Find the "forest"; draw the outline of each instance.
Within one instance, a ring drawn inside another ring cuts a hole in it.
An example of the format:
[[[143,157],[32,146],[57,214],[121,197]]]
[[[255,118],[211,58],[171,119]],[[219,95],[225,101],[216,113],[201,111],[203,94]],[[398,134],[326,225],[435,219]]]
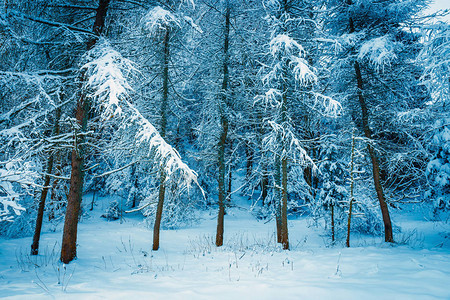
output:
[[[249,299],[274,299],[284,296],[290,299],[377,299],[376,295],[394,299],[450,299],[446,284],[450,278],[450,29],[448,19],[450,8],[429,13],[429,0],[2,0],[0,11],[0,277],[0,297],[11,299],[71,298],[116,299],[133,296],[180,299],[204,299],[243,296]],[[125,286],[117,287],[118,277]]]

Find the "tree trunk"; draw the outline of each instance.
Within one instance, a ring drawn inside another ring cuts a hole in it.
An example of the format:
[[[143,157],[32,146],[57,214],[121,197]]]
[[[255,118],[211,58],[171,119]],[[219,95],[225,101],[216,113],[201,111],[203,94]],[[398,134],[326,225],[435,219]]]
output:
[[[261,182],[261,192],[262,206],[266,205],[265,204],[265,201],[267,197],[268,193],[268,176],[265,169],[264,167]]]
[[[331,213],[331,231],[332,243],[336,242],[335,241],[335,229],[334,212],[334,205],[332,204],[330,205]]]
[[[232,185],[232,172],[231,163],[228,170],[228,182],[227,180],[228,185],[226,194],[227,204],[230,205],[231,205],[231,201]]]
[[[219,143],[219,151],[218,155],[219,159],[218,164],[219,162],[218,194],[218,201],[219,207],[217,228],[216,237],[216,246],[218,247],[223,245],[224,224],[225,204],[224,202],[225,198],[225,168],[224,155],[225,149],[226,139],[228,128],[228,122],[225,117],[222,120],[222,130],[221,137]]]
[[[277,237],[277,241],[278,243],[282,243],[282,226],[281,205],[282,200],[281,191],[281,162],[280,157],[277,153],[275,159],[275,166],[274,181],[275,189],[274,187],[275,193],[274,197],[275,203],[275,208],[276,210],[275,215],[276,221]]]
[[[280,216],[280,223],[281,227],[280,229],[281,233],[280,242],[285,250],[289,249],[287,217],[287,191],[288,169],[288,158],[286,153],[286,149],[285,140],[281,140],[280,143],[282,148],[281,151],[283,157],[277,156],[279,161],[281,158],[281,195],[279,212]],[[281,111],[281,124],[285,124],[288,120],[287,113],[288,89],[287,82],[283,81],[282,84],[282,88],[281,88],[283,92],[282,96]],[[289,63],[286,63],[283,70],[284,78],[287,78],[287,71]],[[277,172],[280,172],[279,166],[277,166]],[[287,2],[285,2],[285,11],[286,9]]]
[[[283,249],[288,250],[289,248],[288,230],[287,223],[287,177],[288,173],[287,166],[287,159],[285,156],[282,160],[282,195],[281,216],[281,241],[283,248]]]
[[[68,200],[64,225],[61,255],[61,261],[64,263],[68,263],[76,257],[76,249],[77,231],[78,219],[81,202],[84,176],[83,164],[84,160],[83,160],[85,148],[84,143],[84,136],[82,135],[76,138],[76,143],[75,148],[72,152],[72,167]],[[89,104],[86,95],[82,95],[77,105],[76,119],[81,128],[81,132],[85,132],[87,127],[87,116],[89,109]]]
[[[261,193],[262,205],[263,207],[266,203],[266,201],[268,194],[268,190],[269,178],[267,170],[267,162],[262,160],[260,162],[262,171],[260,185],[261,189]],[[263,141],[262,143],[264,133],[263,118],[261,112],[257,112],[257,117],[259,122],[258,135],[258,146],[259,144],[262,149],[263,147]]]
[[[59,196],[57,196],[56,191],[57,193],[57,188],[59,181],[58,177],[53,180],[50,199],[49,207],[50,205],[50,210],[48,216],[48,220],[50,221],[54,219],[55,217],[55,211],[59,208],[61,200]],[[59,176],[63,173],[61,171],[61,167],[58,163],[57,164],[55,168],[55,176]],[[59,154],[56,158],[56,162],[61,162],[60,161],[61,158]],[[52,159],[55,161],[55,158]]]
[[[44,186],[42,190],[39,204],[36,222],[35,228],[35,232],[33,238],[33,242],[31,246],[31,255],[38,255],[39,243],[40,237],[43,219],[44,210],[45,206],[45,200],[46,200],[50,182],[50,176],[45,174]],[[48,154],[50,155],[48,159],[47,166],[47,174],[51,174],[53,167],[53,158],[52,154]]]
[[[354,199],[353,194],[354,196],[354,175],[355,145],[355,138],[353,134],[352,139],[352,148],[351,157],[350,178],[350,197],[349,210],[347,226],[347,233],[346,246],[350,248],[350,235],[351,223],[352,211]]]
[[[250,146],[250,142],[247,141],[245,144],[245,152],[247,160],[246,163],[246,174],[247,178],[250,178],[252,172],[253,162],[253,151]]]
[[[155,221],[153,235],[153,248],[151,248],[155,251],[159,249],[160,223],[161,225],[162,214],[164,202],[165,188],[165,172],[161,171],[160,181],[159,196],[156,215],[155,217]]]
[[[218,247],[223,245],[224,226],[224,219],[225,209],[224,205],[225,191],[225,164],[224,159],[226,142],[229,124],[223,106],[227,105],[227,98],[229,75],[228,67],[229,53],[228,54],[229,46],[230,18],[230,5],[229,0],[227,0],[225,4],[226,8],[225,20],[224,43],[223,79],[222,84],[222,90],[220,108],[222,130],[218,146],[218,164],[219,168],[218,185],[218,203],[219,207],[217,227],[216,238],[216,246]]]
[[[136,196],[138,189],[138,179],[136,173],[136,166],[134,163],[132,166],[131,174],[132,172],[131,177],[133,181],[133,187],[134,191],[132,197],[132,201],[131,208],[135,208],[136,206]]]
[[[167,123],[168,97],[169,85],[169,73],[170,37],[170,28],[167,26],[165,29],[165,34],[163,43],[164,45],[163,77],[163,91],[160,115],[161,113],[161,123],[160,134],[163,139],[166,135]],[[166,176],[165,172],[161,170],[160,180],[159,195],[157,208],[157,212],[155,218],[153,237],[153,250],[159,250],[159,245],[160,227],[165,197],[165,184]]]
[[[228,208],[231,204],[232,183],[232,167],[231,158],[229,163],[228,170],[228,178],[227,183],[226,200],[226,206],[228,206]],[[232,149],[233,145],[231,141],[229,143],[229,152],[232,152]],[[231,157],[231,153],[229,156]],[[226,210],[225,213],[226,215]]]
[[[372,163],[372,167],[374,184],[377,196],[382,214],[384,224],[385,232],[385,242],[394,242],[393,237],[392,226],[388,209],[386,202],[381,182],[381,178],[379,165],[377,157],[375,152],[372,146],[368,143],[367,147]],[[368,109],[364,98],[362,94],[362,78],[360,70],[359,63],[355,60],[354,66],[358,84],[358,97],[361,108],[362,116],[362,122],[364,133],[366,138],[370,140],[372,136],[368,121],[369,117]]]
[[[373,174],[374,184],[377,196],[382,214],[384,224],[385,232],[385,242],[394,242],[391,222],[387,204],[386,205],[385,196],[382,188],[380,170],[378,160],[375,152],[372,146],[368,143],[367,148],[371,159]],[[363,90],[363,83],[360,66],[357,60],[355,60],[354,65],[355,72],[357,81],[358,92],[358,98],[361,109],[362,117],[362,125],[364,133],[366,138],[370,140],[372,139],[372,135],[371,130],[369,124],[369,113],[367,105],[364,97],[362,92]],[[355,30],[353,20],[350,16],[349,23],[350,33],[353,33]],[[347,4],[350,5],[352,4],[352,0],[347,0]]]
[[[72,153],[72,167],[68,200],[64,225],[61,255],[60,259],[64,263],[68,263],[76,257],[76,251],[77,231],[78,219],[82,196],[84,173],[84,156],[85,154],[84,135],[76,136],[75,147]],[[87,46],[88,51],[94,46],[103,29],[106,16],[110,0],[99,0],[99,5],[97,9],[96,17],[93,28],[95,36],[88,41]],[[81,132],[85,132],[87,128],[87,123],[90,106],[89,99],[83,91],[77,103],[76,116],[77,124],[80,126]],[[81,81],[87,80],[82,76]]]
[[[49,157],[47,162],[47,166],[46,173],[44,181],[44,186],[41,193],[38,210],[36,222],[35,231],[33,238],[33,242],[31,246],[31,255],[38,255],[40,236],[42,227],[45,204],[49,188],[50,180],[50,174],[52,173],[54,160],[53,153],[49,153]],[[55,112],[55,122],[53,130],[53,136],[58,135],[60,131],[59,124],[60,117],[61,113],[61,109],[57,108]]]
[[[350,199],[349,210],[348,216],[347,229],[347,233],[346,246],[349,247],[350,247],[350,241],[351,223],[352,211],[354,199],[352,198]]]

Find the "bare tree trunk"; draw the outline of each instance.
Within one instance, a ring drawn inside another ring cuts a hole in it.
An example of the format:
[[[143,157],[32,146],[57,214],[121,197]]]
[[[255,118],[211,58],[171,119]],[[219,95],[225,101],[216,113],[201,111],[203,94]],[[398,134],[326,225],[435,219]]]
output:
[[[353,198],[350,199],[349,210],[348,216],[347,229],[347,233],[346,246],[349,247],[350,247],[350,241],[351,223],[352,212],[354,200]]]
[[[132,166],[131,177],[133,181],[133,185],[134,191],[132,197],[132,203],[131,207],[134,208],[136,207],[136,196],[138,189],[138,179],[136,173],[136,167],[134,163]]]
[[[289,249],[288,229],[287,220],[287,191],[288,169],[288,158],[286,153],[286,149],[285,142],[287,142],[283,140],[279,142],[282,146],[281,153],[283,153],[283,157],[278,157],[279,161],[281,158],[281,183],[280,216],[281,233],[280,242],[285,250]],[[286,123],[288,119],[287,116],[288,86],[286,82],[284,80],[282,83],[282,90],[281,117],[281,122],[282,124]],[[287,78],[287,72],[288,62],[284,67],[284,77]],[[277,166],[277,172],[280,172],[279,166]],[[285,0],[285,11],[286,9],[287,3]]]
[[[64,263],[68,263],[76,257],[76,249],[77,231],[78,219],[81,202],[84,176],[83,164],[84,160],[84,136],[82,135],[76,138],[76,143],[75,148],[72,152],[72,167],[68,200],[64,225],[61,255],[61,261]],[[82,132],[86,131],[87,125],[87,116],[89,109],[88,100],[85,95],[82,95],[77,105],[76,119],[78,124],[79,124]]]
[[[44,210],[45,208],[45,204],[49,188],[50,182],[50,174],[52,173],[53,169],[54,160],[53,153],[49,153],[49,158],[48,158],[46,171],[47,173],[44,180],[44,186],[41,193],[38,210],[35,228],[35,232],[33,238],[33,242],[31,246],[31,255],[38,255],[40,235],[42,227]],[[61,109],[57,108],[55,112],[55,122],[53,130],[53,136],[58,135],[60,131],[59,122],[61,113]]]
[[[283,248],[283,249],[288,250],[289,248],[288,230],[287,219],[287,177],[288,173],[287,166],[287,159],[285,156],[282,160],[282,195],[281,216],[281,241]]]
[[[394,242],[391,221],[388,208],[382,186],[381,181],[380,169],[378,160],[375,152],[372,146],[368,143],[367,148],[371,159],[373,174],[374,184],[377,196],[382,214],[384,224],[385,232],[385,242]],[[369,124],[369,113],[367,105],[364,97],[362,92],[363,90],[363,81],[360,66],[357,60],[355,60],[354,65],[355,72],[357,81],[358,93],[358,98],[361,109],[362,117],[362,124],[364,133],[366,138],[370,140],[372,139],[372,135],[371,130]],[[349,20],[350,32],[352,34],[355,30],[353,20],[350,16]],[[352,4],[352,0],[347,0],[347,4],[350,5]]]
[[[160,134],[163,139],[166,135],[167,123],[168,97],[169,85],[169,70],[170,40],[170,28],[167,26],[165,29],[165,34],[163,43],[164,45],[163,77],[163,91],[160,115],[161,113],[161,123]],[[157,208],[157,212],[155,218],[153,237],[153,250],[159,250],[159,245],[160,227],[165,197],[165,186],[166,176],[165,172],[161,169],[160,180],[159,195]]]
[[[227,203],[225,203],[229,206],[231,205],[231,201],[232,185],[232,166],[231,159],[230,159],[228,171],[227,189],[226,194],[226,198],[225,198]],[[229,143],[229,147],[230,151],[228,152],[232,152],[232,149],[233,145],[231,141]],[[231,158],[231,153],[230,156]],[[225,213],[226,215],[226,212]]]
[[[52,186],[49,207],[50,205],[50,210],[48,216],[48,220],[50,221],[54,219],[55,217],[55,212],[59,207],[59,202],[61,202],[60,196],[59,198],[56,193],[57,191],[57,187],[59,182],[59,178],[55,178],[53,181]],[[60,176],[62,172],[61,171],[61,166],[57,164],[55,168],[55,174],[56,176]],[[61,159],[60,155],[59,154],[56,158],[57,162]],[[58,201],[58,205],[56,208],[55,206]],[[54,160],[55,162],[55,157]]]
[[[79,212],[81,203],[84,177],[84,156],[85,154],[84,135],[76,136],[75,147],[72,153],[72,168],[66,215],[64,225],[61,255],[61,262],[68,263],[73,260],[76,256],[77,229]],[[88,113],[90,108],[90,104],[86,94],[82,93],[77,104],[76,117],[77,124],[80,126],[81,132],[85,132],[87,128]],[[94,35],[99,36],[102,32],[110,0],[99,0],[99,5],[97,9],[96,17],[93,28]],[[87,44],[87,50],[91,50],[99,38],[95,37],[90,39]],[[82,77],[82,81],[87,80]]]
[[[267,162],[265,161],[261,161],[262,169],[261,179],[260,183],[261,191],[262,206],[266,205],[266,201],[268,194],[268,190],[269,178],[267,170]],[[264,134],[263,118],[261,112],[258,112],[257,117],[259,122],[260,122],[258,130],[258,143],[262,149],[263,145],[262,138]]]
[[[355,138],[353,134],[352,139],[352,149],[351,158],[350,179],[350,198],[349,209],[347,227],[347,233],[346,246],[350,248],[350,236],[352,211],[354,199],[353,194],[354,196],[354,170],[355,150]]]
[[[225,172],[224,155],[224,151],[228,126],[227,121],[222,121],[222,132],[219,145],[219,170],[218,187],[219,191],[218,200],[219,209],[218,216],[216,238],[216,246],[218,247],[223,245],[224,225],[225,203],[224,205],[225,191]]]
[[[42,190],[39,204],[36,222],[35,228],[35,232],[33,238],[33,242],[31,246],[31,255],[37,255],[38,253],[40,236],[43,220],[44,209],[50,182],[50,176],[45,174],[44,187]],[[50,153],[47,164],[47,174],[51,174],[53,167],[53,157]]]
[[[227,183],[228,185],[226,194],[227,204],[230,205],[231,205],[231,201],[232,185],[232,170],[231,166],[229,166],[228,173],[228,179]]]
[[[246,163],[246,174],[247,178],[250,178],[252,172],[253,162],[253,151],[250,146],[250,142],[247,141],[245,144],[245,152],[247,160]]]
[[[334,212],[334,205],[332,204],[330,205],[331,213],[331,233],[332,241],[334,244],[335,240],[335,229]]]
[[[160,180],[159,197],[155,219],[154,229],[153,234],[153,250],[158,250],[159,248],[160,227],[164,202],[165,186],[165,174],[163,170],[161,171]]]
[[[276,221],[277,237],[277,241],[278,243],[282,243],[282,224],[281,201],[282,203],[281,196],[281,163],[280,156],[276,153],[275,162],[274,182],[275,188],[274,187],[275,193],[274,199],[275,203],[275,208],[276,210],[275,215]]]
[[[226,141],[229,124],[223,106],[227,105],[227,98],[229,75],[228,67],[229,59],[229,43],[230,21],[230,5],[229,0],[226,0],[225,28],[224,35],[224,51],[223,74],[221,102],[219,106],[220,110],[222,130],[218,146],[219,147],[218,158],[219,171],[218,184],[218,203],[219,207],[217,227],[216,238],[216,246],[218,247],[223,245],[224,226],[224,219],[225,209],[224,205],[225,191],[225,164],[224,160]]]
[[[262,206],[266,205],[265,204],[266,199],[268,194],[268,176],[265,169],[263,171],[261,182],[261,192]]]
[[[219,159],[218,163],[219,163],[218,191],[219,192],[218,197],[218,201],[219,207],[217,227],[216,238],[216,246],[218,247],[223,245],[224,226],[225,204],[224,202],[225,198],[225,166],[224,157],[227,133],[228,131],[228,121],[224,116],[222,119],[222,131],[219,143],[219,151],[218,155]]]
[[[377,157],[375,152],[372,146],[368,143],[367,147],[372,163],[372,167],[374,184],[377,196],[382,214],[384,224],[385,232],[385,242],[394,242],[391,221],[382,186],[381,182],[381,178],[379,165]],[[358,83],[358,96],[361,108],[362,114],[362,120],[364,133],[366,138],[370,140],[372,136],[368,121],[369,115],[366,103],[364,98],[362,94],[362,78],[359,66],[359,64],[356,60],[354,65]]]

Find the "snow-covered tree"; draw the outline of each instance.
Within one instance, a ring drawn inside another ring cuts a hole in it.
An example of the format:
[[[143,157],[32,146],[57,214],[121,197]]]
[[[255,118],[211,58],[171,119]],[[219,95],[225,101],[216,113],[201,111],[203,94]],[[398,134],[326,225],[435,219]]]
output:
[[[329,8],[336,8],[326,23],[330,33],[336,35],[334,48],[337,54],[332,61],[335,86],[359,130],[364,134],[368,141],[367,147],[371,160],[374,184],[385,225],[385,241],[393,242],[392,226],[389,214],[385,183],[389,179],[389,186],[405,190],[407,183],[401,172],[386,174],[391,162],[401,162],[393,159],[396,153],[403,152],[405,165],[416,156],[410,155],[410,149],[401,148],[405,145],[414,145],[410,140],[411,132],[401,130],[395,122],[401,113],[421,106],[426,99],[426,93],[418,85],[419,69],[414,64],[414,59],[420,48],[420,35],[409,27],[415,22],[415,17],[426,5],[426,1],[363,1],[328,1]]]
[[[293,164],[303,168],[314,165],[298,135],[293,120],[296,105],[311,109],[316,105],[323,105],[323,110],[335,115],[339,108],[339,104],[330,98],[314,91],[313,87],[318,82],[317,71],[309,62],[307,50],[296,40],[295,30],[306,22],[314,22],[308,16],[300,13],[306,3],[295,3],[291,1],[264,1],[271,34],[268,52],[271,58],[267,67],[263,67],[263,82],[266,88],[265,94],[256,98],[255,104],[263,107],[266,114],[267,134],[263,141],[264,152],[272,158],[274,197],[276,210],[277,230],[278,241],[283,244],[284,250],[289,248],[287,220],[288,186],[289,161]],[[312,9],[313,5],[309,4],[305,7]],[[310,35],[305,39],[314,37]]]
[[[436,211],[440,209],[448,210],[450,207],[450,152],[450,116],[448,112],[448,108],[450,99],[450,79],[449,75],[450,69],[450,25],[445,23],[440,23],[424,27],[426,34],[424,47],[418,57],[418,62],[424,67],[424,72],[421,78],[422,82],[429,89],[431,96],[431,101],[428,102],[425,110],[430,112],[426,114],[433,120],[426,118],[425,122],[432,126],[425,135],[425,144],[430,151],[430,159],[427,165],[425,175],[427,179],[430,189],[426,192],[426,196],[434,200],[434,207]]]

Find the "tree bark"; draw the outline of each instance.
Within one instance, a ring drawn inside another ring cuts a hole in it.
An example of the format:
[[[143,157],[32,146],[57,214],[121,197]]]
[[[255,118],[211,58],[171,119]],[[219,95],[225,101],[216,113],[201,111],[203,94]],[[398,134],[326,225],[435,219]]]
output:
[[[349,210],[348,216],[347,229],[347,233],[346,246],[349,247],[350,247],[350,239],[351,225],[351,221],[353,205],[354,199],[352,198],[350,199]]]
[[[42,227],[44,210],[45,208],[45,204],[49,188],[50,182],[50,174],[52,173],[53,169],[54,160],[53,153],[49,153],[49,157],[47,163],[46,173],[44,180],[44,186],[41,193],[38,210],[37,216],[36,220],[35,231],[33,238],[33,242],[31,246],[31,255],[38,255],[40,236]],[[61,109],[57,108],[55,112],[55,122],[53,130],[53,136],[58,135],[60,130],[59,127],[59,122],[61,113]]]
[[[219,168],[218,185],[218,203],[219,207],[216,237],[216,246],[219,247],[223,245],[224,226],[225,202],[224,204],[225,196],[225,151],[228,129],[228,120],[225,114],[224,107],[227,103],[227,96],[229,76],[228,66],[229,62],[229,43],[230,21],[230,5],[229,0],[227,0],[225,4],[226,13],[225,14],[224,48],[223,74],[222,89],[220,108],[221,121],[222,129],[218,146],[218,164]]]
[[[289,248],[288,230],[287,219],[287,177],[288,173],[287,166],[287,159],[285,156],[282,160],[282,193],[281,216],[281,241],[283,248],[283,249],[288,250]]]
[[[334,244],[335,238],[335,229],[334,212],[334,205],[332,204],[330,205],[331,213],[331,233],[332,241]]]
[[[368,143],[367,147],[372,163],[372,167],[374,184],[381,211],[384,224],[385,234],[385,242],[394,242],[393,237],[392,226],[390,217],[388,207],[385,200],[385,196],[383,190],[381,182],[381,178],[380,169],[377,157],[375,152],[372,146]],[[362,116],[362,124],[365,136],[367,139],[371,140],[372,138],[371,130],[369,126],[369,114],[365,99],[362,94],[363,87],[362,82],[362,78],[359,63],[355,60],[354,66],[357,79],[358,89],[358,97],[361,108]]]
[[[159,197],[155,219],[154,229],[153,234],[153,250],[158,251],[159,247],[160,227],[164,202],[165,188],[165,173],[163,170],[161,171],[160,180]]]
[[[138,179],[136,173],[136,166],[134,163],[132,166],[131,175],[131,179],[132,177],[134,191],[132,197],[132,201],[131,208],[135,208],[136,206],[136,196],[138,189]]]
[[[252,172],[253,162],[253,151],[250,146],[250,142],[248,140],[245,144],[245,152],[247,160],[246,161],[246,174],[247,178],[250,178]]]
[[[265,204],[268,193],[268,187],[269,181],[267,173],[265,169],[265,166],[263,166],[263,172],[261,182],[261,192],[262,206],[266,205]]]
[[[278,156],[278,160],[282,159],[281,160],[281,198],[279,201],[280,228],[280,242],[282,245],[283,249],[288,250],[289,248],[287,217],[287,191],[288,169],[288,159],[286,151],[286,141],[282,140],[281,139],[280,143],[282,147],[281,152],[283,156],[282,157]],[[283,95],[282,93],[281,114],[281,124],[286,124],[288,119],[287,115],[288,89],[287,82],[283,81],[282,86]],[[287,78],[287,71],[289,63],[287,62],[283,69],[284,78]],[[277,166],[277,172],[280,172],[280,166]],[[287,3],[285,1],[285,10],[287,10],[286,7]]]
[[[31,246],[31,255],[37,255],[38,253],[40,236],[43,220],[44,209],[50,182],[50,176],[45,174],[44,185],[41,194],[40,199],[37,216],[36,220],[35,231],[33,238],[33,242]],[[48,159],[47,166],[47,174],[51,174],[53,167],[53,158],[52,154],[48,154],[50,155]]]
[[[228,185],[226,194],[226,198],[228,205],[231,205],[231,201],[232,185],[232,169],[230,164],[228,171],[228,179],[227,183]]]
[[[262,161],[260,162],[262,171],[260,183],[261,191],[262,206],[266,205],[266,200],[268,195],[268,191],[269,177],[267,169],[267,163],[268,162],[260,160]],[[262,138],[264,134],[263,117],[261,112],[257,112],[257,117],[259,122],[258,131],[258,146],[259,144],[262,149],[263,147],[263,138]]]
[[[355,138],[353,134],[352,139],[352,148],[351,157],[350,178],[350,196],[349,209],[347,227],[347,233],[346,246],[350,248],[350,241],[351,223],[352,211],[354,199],[353,194],[354,196],[354,170],[355,150]]]
[[[282,224],[281,201],[282,203],[281,197],[282,199],[281,192],[281,163],[280,156],[276,153],[275,162],[274,182],[275,188],[275,194],[274,198],[275,202],[275,213],[276,223],[277,237],[277,241],[278,243],[282,243]]]
[[[64,263],[68,263],[73,260],[76,256],[77,227],[80,208],[81,204],[84,176],[84,156],[85,154],[84,135],[76,136],[75,146],[72,152],[72,167],[68,200],[64,225],[61,255],[60,260]],[[111,0],[99,0],[99,5],[97,9],[96,18],[94,23],[93,30],[96,36],[91,38],[87,43],[88,52],[94,46],[103,30],[109,4]],[[76,116],[77,123],[80,127],[81,132],[85,132],[87,128],[88,115],[90,108],[90,103],[86,94],[83,91],[77,103]],[[81,81],[87,80],[82,76]]]
[[[50,198],[50,204],[49,202],[50,210],[48,216],[48,220],[50,221],[54,219],[55,217],[55,212],[60,206],[62,196],[57,196],[57,187],[59,183],[59,180],[60,179],[56,178],[53,180]],[[57,163],[55,169],[54,175],[59,176],[62,174],[61,169],[60,161],[61,159],[60,155],[57,155],[56,159],[54,156],[53,160],[55,165],[55,159]]]
[[[82,134],[80,137],[76,137],[76,144],[71,157],[72,161],[71,165],[72,167],[68,200],[64,225],[61,255],[61,261],[64,263],[68,263],[73,260],[76,256],[77,227],[82,195],[84,175],[84,156],[85,152],[84,137]],[[89,102],[85,95],[82,95],[77,105],[76,119],[78,124],[80,125],[81,132],[85,132],[87,127],[87,116],[89,109]]]
[[[167,119],[169,83],[169,66],[170,44],[170,29],[167,25],[165,29],[165,34],[163,42],[164,47],[163,70],[163,91],[160,114],[161,114],[161,124],[160,133],[161,137],[165,138],[166,134],[167,124]],[[159,249],[160,226],[162,217],[163,205],[164,207],[165,193],[166,176],[165,171],[161,170],[160,178],[159,195],[158,199],[157,212],[155,218],[153,237],[153,250],[155,251]]]

